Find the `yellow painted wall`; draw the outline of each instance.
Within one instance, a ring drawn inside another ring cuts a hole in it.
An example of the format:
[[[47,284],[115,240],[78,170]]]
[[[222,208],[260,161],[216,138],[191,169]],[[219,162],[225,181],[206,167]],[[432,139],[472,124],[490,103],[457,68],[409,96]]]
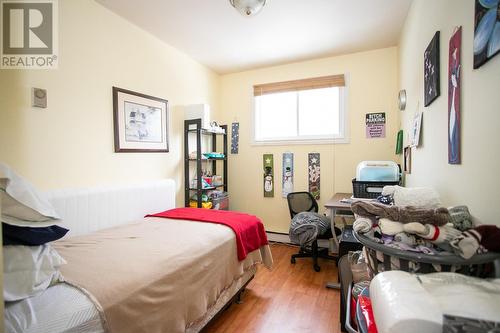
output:
[[[257,215],[262,218],[267,230],[277,232],[288,232],[290,220],[286,200],[281,197],[282,152],[294,152],[295,179],[295,190],[307,190],[307,153],[318,151],[321,155],[321,205],[336,192],[352,192],[351,180],[355,175],[356,164],[363,160],[395,160],[395,136],[400,123],[396,97],[398,89],[397,47],[366,52],[301,62],[225,75],[221,77],[221,105],[214,117],[222,123],[240,122],[240,141],[239,154],[229,156],[229,187],[231,208]],[[253,105],[252,85],[257,84],[321,76],[346,73],[348,77],[348,99],[347,103],[349,123],[350,143],[333,145],[251,146],[251,137]],[[386,139],[365,139],[365,114],[370,112],[386,112],[387,122]],[[263,198],[263,176],[262,157],[263,153],[274,153],[275,198]]]
[[[408,15],[401,38],[399,50],[400,76],[400,86],[407,90],[408,105],[401,118],[403,128],[410,129],[412,117],[417,109],[423,111],[422,146],[412,150],[412,173],[406,177],[407,186],[431,186],[436,188],[440,194],[445,205],[467,204],[479,223],[494,224],[500,225],[500,177],[497,172],[500,161],[500,86],[500,54],[475,71],[473,68],[474,0],[444,0],[436,1],[414,0]],[[448,45],[454,26],[462,25],[462,94],[461,98],[462,108],[462,165],[449,165],[447,157],[448,85]],[[423,52],[437,30],[441,33],[440,54],[441,95],[428,107],[423,108]]]
[[[182,53],[159,40],[93,1],[83,0],[59,1],[59,68],[55,70],[0,70],[0,158],[42,189],[82,186],[92,186],[98,184],[135,182],[149,179],[172,178],[176,180],[178,189],[178,204],[183,203],[182,179],[183,105],[206,102],[216,109],[218,101],[219,76]],[[169,100],[170,119],[170,153],[114,153],[112,105],[112,85]],[[48,88],[48,109],[32,108],[30,98],[31,87]]]

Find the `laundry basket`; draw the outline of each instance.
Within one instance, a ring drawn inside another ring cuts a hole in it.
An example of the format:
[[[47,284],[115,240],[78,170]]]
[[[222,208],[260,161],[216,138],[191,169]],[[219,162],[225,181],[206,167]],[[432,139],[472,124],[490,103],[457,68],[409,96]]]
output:
[[[376,242],[365,235],[353,232],[355,237],[360,243],[364,245],[364,249],[367,256],[368,266],[372,274],[375,275],[382,271],[399,270],[415,273],[455,272],[470,276],[483,277],[493,276],[495,272],[493,262],[500,259],[500,253],[491,252],[482,254],[477,254],[469,259],[465,259],[452,253],[432,254],[425,254],[395,249]],[[496,275],[500,273],[497,270]]]

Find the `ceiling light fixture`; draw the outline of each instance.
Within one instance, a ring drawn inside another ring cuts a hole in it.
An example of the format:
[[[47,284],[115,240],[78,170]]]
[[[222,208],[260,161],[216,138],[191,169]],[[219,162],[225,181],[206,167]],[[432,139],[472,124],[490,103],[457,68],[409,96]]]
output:
[[[264,6],[266,2],[266,0],[229,0],[229,1],[234,8],[239,11],[241,15],[246,16],[252,16],[256,14],[261,11]]]

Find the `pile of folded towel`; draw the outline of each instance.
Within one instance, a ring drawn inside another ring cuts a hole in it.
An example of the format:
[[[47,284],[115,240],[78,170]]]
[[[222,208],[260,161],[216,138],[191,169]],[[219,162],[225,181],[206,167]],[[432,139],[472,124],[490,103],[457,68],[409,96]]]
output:
[[[372,201],[354,201],[351,206],[357,217],[353,227],[356,232],[367,235],[376,241],[391,247],[403,250],[431,254],[435,254],[445,251],[454,253],[466,259],[477,253],[482,253],[487,251],[500,252],[500,228],[493,225],[482,225],[473,227],[471,216],[466,206],[459,206],[448,208],[442,207],[437,192],[429,188],[406,188],[398,186],[385,186],[379,199]]]

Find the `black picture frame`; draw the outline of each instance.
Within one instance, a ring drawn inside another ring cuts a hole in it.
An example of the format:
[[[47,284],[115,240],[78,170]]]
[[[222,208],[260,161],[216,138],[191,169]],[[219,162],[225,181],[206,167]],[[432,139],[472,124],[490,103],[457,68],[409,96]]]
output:
[[[114,145],[115,152],[169,152],[169,139],[168,130],[169,126],[168,111],[168,100],[112,86],[113,98]]]
[[[424,53],[424,106],[426,107],[430,105],[436,98],[440,96],[440,33],[441,32],[437,31],[430,42],[426,49]]]
[[[483,1],[475,0],[474,25],[473,59],[473,68],[477,69],[486,63],[491,59],[500,53],[500,32],[498,27],[500,26],[500,2],[496,3],[492,1]]]

